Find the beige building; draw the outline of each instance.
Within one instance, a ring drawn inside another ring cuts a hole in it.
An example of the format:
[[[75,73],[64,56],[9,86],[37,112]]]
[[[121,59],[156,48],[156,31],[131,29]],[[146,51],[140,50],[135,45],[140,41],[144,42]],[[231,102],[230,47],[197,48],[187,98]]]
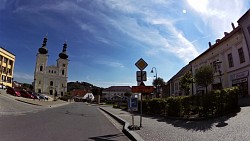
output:
[[[221,39],[217,39],[214,45],[209,42],[209,49],[193,60],[190,63],[192,67],[192,72],[194,76],[196,70],[205,65],[209,65],[213,67],[214,71],[214,81],[208,88],[209,92],[211,90],[231,87],[234,86],[239,86],[243,89],[245,94],[248,94],[248,89],[250,86],[248,83],[249,77],[248,73],[249,73],[250,62],[249,61],[248,49],[241,26],[236,27],[232,24],[233,30],[229,33],[225,32],[225,36]],[[193,88],[195,93],[204,93],[205,89],[195,84]]]
[[[66,52],[67,45],[68,44],[64,43],[62,52],[59,54],[59,58],[57,60],[57,64],[55,65],[49,66],[47,65],[48,57],[48,50],[46,46],[47,41],[47,37],[45,37],[41,48],[39,48],[37,55],[34,76],[34,80],[33,85],[34,83],[35,92],[40,93],[56,96],[62,96],[67,92],[67,88],[68,68],[68,62],[69,62],[67,53]]]
[[[5,49],[1,47],[0,48],[0,70],[1,80],[1,84],[5,85],[6,86],[12,87],[13,76],[14,68],[15,59],[15,55]]]
[[[232,22],[232,31],[228,32],[224,32],[224,37],[216,40],[214,44],[209,43],[209,48],[204,52],[194,59],[189,63],[193,75],[194,77],[196,70],[205,65],[210,65],[214,70],[214,80],[212,84],[208,86],[208,91],[235,86],[239,86],[240,90],[241,90],[240,94],[245,95],[250,95],[250,83],[248,82],[250,79],[249,70],[250,72],[250,13],[249,9],[238,21],[239,26],[235,26]],[[180,92],[179,83],[179,79],[182,75],[178,72],[173,78],[169,80],[167,92],[170,95],[175,95]],[[191,87],[190,93],[195,94],[204,93],[206,88],[196,85],[198,84],[193,83]]]

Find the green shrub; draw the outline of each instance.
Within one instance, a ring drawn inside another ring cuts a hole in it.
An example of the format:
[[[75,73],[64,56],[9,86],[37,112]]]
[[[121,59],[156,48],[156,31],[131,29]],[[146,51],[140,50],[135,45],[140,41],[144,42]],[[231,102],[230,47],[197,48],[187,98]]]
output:
[[[238,97],[237,95],[239,90],[236,86],[231,88],[227,88],[222,90],[211,91],[210,93],[203,95],[185,96],[173,97],[169,97],[165,99],[161,99],[157,98],[153,99],[149,99],[143,100],[142,106],[143,106],[142,112],[146,114],[155,114],[167,116],[182,117],[189,117],[193,115],[195,115],[201,117],[208,117],[218,115],[220,115],[231,111],[238,107]],[[139,100],[138,107],[138,112],[140,112],[140,102]]]

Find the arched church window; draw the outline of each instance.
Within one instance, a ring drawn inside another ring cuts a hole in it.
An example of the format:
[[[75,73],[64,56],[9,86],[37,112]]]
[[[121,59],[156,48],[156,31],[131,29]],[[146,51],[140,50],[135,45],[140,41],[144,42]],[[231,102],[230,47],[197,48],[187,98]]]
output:
[[[43,66],[40,66],[40,71],[43,71]]]
[[[53,86],[53,81],[50,81],[50,86]]]
[[[64,70],[62,70],[62,75],[64,75]]]

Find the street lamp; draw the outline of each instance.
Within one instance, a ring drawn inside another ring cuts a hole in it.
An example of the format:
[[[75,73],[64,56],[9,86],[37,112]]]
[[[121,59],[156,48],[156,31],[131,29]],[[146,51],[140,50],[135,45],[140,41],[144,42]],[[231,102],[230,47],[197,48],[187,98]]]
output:
[[[219,70],[220,82],[221,88],[220,86],[221,90],[223,88],[222,83],[222,78],[221,80],[222,73],[220,69],[220,64],[223,62],[218,60],[216,61],[218,72]]]
[[[157,70],[154,66],[151,71],[151,73],[154,73],[154,69],[156,74],[154,77],[156,77],[156,97],[160,97],[158,95],[158,83],[157,74]]]

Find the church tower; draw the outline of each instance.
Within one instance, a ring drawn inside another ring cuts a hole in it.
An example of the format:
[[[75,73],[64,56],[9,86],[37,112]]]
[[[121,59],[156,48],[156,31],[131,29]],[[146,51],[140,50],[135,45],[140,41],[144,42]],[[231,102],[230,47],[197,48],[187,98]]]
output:
[[[50,97],[55,99],[62,96],[66,94],[67,90],[68,67],[68,61],[69,63],[67,52],[66,53],[67,46],[66,41],[63,45],[63,49],[61,53],[59,53],[59,57],[57,60],[57,64],[55,65],[47,65],[48,57],[48,51],[46,47],[47,39],[47,37],[45,37],[41,48],[38,49],[38,53],[37,54],[35,70],[34,75],[34,88],[35,92],[49,95]]]
[[[47,40],[47,36],[46,36],[43,41],[42,47],[39,48],[38,51],[36,59],[36,63],[34,77],[34,86],[35,92],[42,93],[44,92],[42,91],[44,86],[43,85],[46,80],[45,79],[43,76],[44,76],[45,73],[46,75],[46,70],[48,58],[48,51],[46,47]]]
[[[58,94],[62,96],[67,92],[67,86],[68,70],[68,61],[69,63],[67,52],[66,54],[67,45],[66,41],[63,45],[63,49],[61,53],[59,54],[59,58],[57,60],[57,67],[59,71],[58,74],[60,78],[59,83],[60,81],[58,88],[59,92]]]

